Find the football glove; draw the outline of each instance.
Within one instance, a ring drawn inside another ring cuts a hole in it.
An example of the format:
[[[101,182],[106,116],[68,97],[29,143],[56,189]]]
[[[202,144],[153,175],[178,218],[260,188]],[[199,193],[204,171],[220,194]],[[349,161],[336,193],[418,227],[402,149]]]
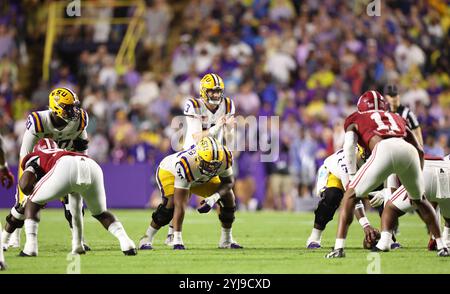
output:
[[[14,177],[7,166],[6,166],[0,169],[0,178],[2,186],[7,188],[8,189],[11,187],[14,182]]]
[[[369,196],[373,196],[372,197],[369,202],[371,206],[375,208],[381,206],[384,202],[384,190],[380,190],[380,191],[371,192],[370,191]]]
[[[198,208],[198,212],[201,213],[207,213],[211,210],[214,205],[220,198],[220,194],[216,193],[214,193],[214,194],[206,198],[199,203],[202,205],[202,206]]]

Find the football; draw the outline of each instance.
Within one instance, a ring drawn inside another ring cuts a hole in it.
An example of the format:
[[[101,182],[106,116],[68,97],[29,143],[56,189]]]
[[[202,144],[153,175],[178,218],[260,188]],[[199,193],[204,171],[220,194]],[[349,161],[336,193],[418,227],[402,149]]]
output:
[[[376,245],[379,240],[381,236],[380,231],[379,233],[378,229],[375,229],[376,233],[376,238],[375,240],[371,242],[365,239],[367,238],[364,238],[363,241],[363,248],[366,249],[370,250]]]

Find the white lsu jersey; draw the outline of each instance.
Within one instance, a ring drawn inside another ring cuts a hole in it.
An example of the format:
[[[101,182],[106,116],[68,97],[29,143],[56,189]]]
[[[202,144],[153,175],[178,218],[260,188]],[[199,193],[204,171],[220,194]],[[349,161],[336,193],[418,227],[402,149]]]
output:
[[[70,121],[63,129],[59,130],[54,127],[51,121],[50,115],[52,110],[48,110],[32,112],[28,117],[26,124],[26,130],[22,142],[20,153],[20,158],[22,158],[29,153],[32,152],[34,146],[38,140],[45,137],[52,138],[57,143],[59,148],[69,150],[73,150],[73,141],[79,138],[87,141],[87,135],[86,128],[88,124],[88,115],[86,111],[82,109],[79,119],[74,121]]]
[[[325,189],[328,179],[328,174],[330,173],[340,180],[345,190],[349,180],[349,176],[344,153],[342,148],[331,155],[327,157],[322,165],[319,169],[317,173],[316,192],[319,197],[320,193]],[[360,167],[364,163],[360,156],[357,156],[357,167]]]
[[[214,112],[208,109],[203,99],[191,98],[186,101],[184,107],[184,113],[187,117],[187,129],[183,146],[183,149],[187,149],[196,143],[193,138],[193,134],[210,129],[222,116],[234,116],[235,112],[235,107],[233,101],[229,97],[225,97]],[[223,143],[223,127],[215,137],[218,141]]]
[[[196,160],[196,147],[194,144],[190,149],[184,150],[165,157],[160,164],[159,168],[170,172],[175,177],[174,188],[187,189],[191,187],[195,187],[210,181],[213,177],[201,173]],[[223,177],[228,177],[233,175],[232,164],[232,154],[224,145],[224,157],[221,165],[217,172],[216,176]]]

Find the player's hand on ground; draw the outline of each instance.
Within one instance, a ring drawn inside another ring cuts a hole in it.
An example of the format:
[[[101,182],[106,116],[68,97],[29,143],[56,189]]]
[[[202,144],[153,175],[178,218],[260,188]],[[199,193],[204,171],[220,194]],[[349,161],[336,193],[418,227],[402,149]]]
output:
[[[0,169],[0,178],[2,186],[7,188],[8,189],[11,187],[14,182],[14,177],[13,175],[8,168],[9,167],[5,167]]]
[[[379,191],[369,193],[369,196],[373,196],[372,197],[369,202],[371,206],[375,208],[381,206],[384,202],[384,194],[383,190]]]
[[[214,194],[204,199],[200,202],[201,206],[197,209],[199,213],[208,213],[212,208],[216,202],[220,199],[220,195],[217,193]]]
[[[380,236],[380,234],[378,230],[369,225],[365,227],[364,226],[365,240],[367,243],[368,244],[375,245],[375,243],[379,240]]]

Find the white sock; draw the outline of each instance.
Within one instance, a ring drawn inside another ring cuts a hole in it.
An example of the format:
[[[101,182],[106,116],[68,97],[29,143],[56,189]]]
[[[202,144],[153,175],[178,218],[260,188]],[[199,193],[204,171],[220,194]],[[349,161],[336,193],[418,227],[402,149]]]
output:
[[[390,243],[392,240],[392,234],[386,231],[382,231],[384,232],[381,232],[381,236],[380,239],[377,244],[376,247],[381,250],[389,250],[390,248]]]
[[[11,233],[6,232],[8,231],[3,230],[1,239],[2,245],[3,243],[6,247],[9,244]]]
[[[122,252],[133,248],[134,244],[128,236],[123,226],[119,221],[115,221],[108,227],[108,231],[118,239],[120,243],[121,248]]]
[[[159,230],[154,228],[150,225],[147,230],[146,232],[146,236],[147,235],[149,239],[151,244],[153,244],[154,238],[156,234]]]
[[[173,233],[174,232],[172,223],[170,223],[169,226],[168,231],[168,235],[172,235]]]
[[[223,228],[222,226],[221,233],[221,243],[228,242],[232,242],[232,228]]]
[[[443,241],[448,243],[449,241],[449,234],[450,228],[445,226],[443,230],[442,237]]]
[[[182,239],[182,235],[180,231],[174,231],[174,240],[173,244],[184,244]]]
[[[334,249],[344,248],[345,243],[345,239],[341,238],[336,238],[335,243]]]
[[[320,243],[321,242],[321,238],[323,231],[324,230],[318,230],[320,229],[313,228],[310,237],[308,238],[308,242],[316,242]]]
[[[2,233],[0,229],[0,262],[4,262],[4,256],[2,244]],[[0,226],[1,228],[1,223]]]
[[[442,248],[446,247],[442,239],[440,238],[436,238],[435,241],[436,241],[437,249],[438,250],[442,249]]]
[[[9,240],[9,244],[12,245],[20,245],[20,240],[21,232],[22,228],[16,228],[16,230],[12,233],[10,235]]]
[[[23,252],[27,254],[36,253],[37,255],[38,249],[38,242],[37,238],[38,230],[39,223],[32,219],[26,219],[24,223],[25,230],[26,234],[26,241]]]

